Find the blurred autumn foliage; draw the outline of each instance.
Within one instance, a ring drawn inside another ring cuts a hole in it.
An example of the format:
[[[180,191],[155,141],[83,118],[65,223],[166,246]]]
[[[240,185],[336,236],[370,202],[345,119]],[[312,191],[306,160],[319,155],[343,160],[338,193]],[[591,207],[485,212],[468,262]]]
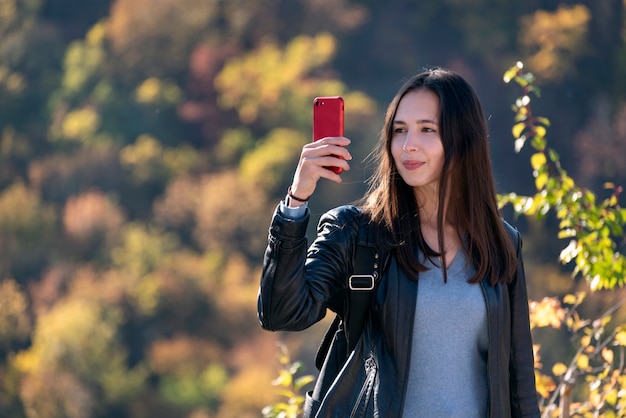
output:
[[[267,226],[276,202],[284,195],[303,144],[310,140],[312,97],[322,94],[343,95],[346,101],[346,133],[352,140],[353,164],[342,185],[322,184],[311,206],[314,216],[333,206],[352,201],[362,195],[370,170],[366,158],[376,141],[386,105],[402,79],[426,66],[441,65],[459,71],[475,85],[489,115],[495,171],[501,192],[531,193],[535,185],[526,159],[515,154],[510,145],[510,92],[501,88],[500,73],[518,59],[524,60],[542,87],[541,113],[551,118],[552,143],[578,184],[601,192],[603,183],[626,184],[626,166],[622,156],[626,102],[626,29],[624,0],[534,1],[512,3],[500,0],[443,0],[438,2],[329,0],[228,0],[93,0],[0,0],[0,416],[13,418],[98,417],[205,418],[256,417],[277,398],[270,384],[281,365],[276,359],[277,342],[282,340],[307,371],[325,324],[297,336],[262,332],[257,324],[255,300]],[[531,297],[574,295],[588,285],[555,264],[562,246],[557,237],[560,220],[549,215],[541,219],[517,219],[525,239]],[[544,364],[554,364],[575,354],[559,336],[549,337],[538,328]],[[587,313],[595,317],[624,293],[600,291],[586,297]],[[624,313],[618,310],[613,319],[624,322]]]

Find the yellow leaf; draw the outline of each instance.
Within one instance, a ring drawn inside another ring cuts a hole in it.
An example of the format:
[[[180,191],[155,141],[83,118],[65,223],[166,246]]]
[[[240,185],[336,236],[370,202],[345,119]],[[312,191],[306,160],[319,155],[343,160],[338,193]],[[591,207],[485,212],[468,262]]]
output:
[[[531,165],[534,170],[539,170],[539,168],[545,165],[547,161],[545,154],[541,152],[539,152],[532,155],[530,161],[531,161]]]
[[[612,389],[609,393],[606,394],[606,402],[610,404],[611,405],[615,405],[617,401],[618,393],[616,389]]]
[[[626,328],[623,328],[616,334],[615,339],[616,343],[621,346],[626,346]]]
[[[520,122],[520,123],[515,124],[512,129],[512,133],[514,138],[519,138],[524,129],[525,129],[526,125],[524,122]]]
[[[539,373],[535,370],[535,375],[537,392],[544,398],[547,399],[551,396],[551,392],[555,390],[556,386],[555,382],[549,376]]]
[[[594,390],[588,395],[589,403],[596,410],[603,401],[603,398],[601,394],[596,390]]]
[[[602,358],[608,363],[612,363],[614,358],[614,354],[613,351],[607,348],[604,348],[602,351]]]
[[[577,358],[576,363],[576,364],[580,370],[586,370],[589,366],[589,359],[587,355],[583,354],[582,354]]]
[[[537,126],[536,125],[535,130],[536,135],[542,138],[545,137],[546,133],[546,128],[542,126]]]
[[[552,369],[553,374],[558,377],[559,376],[563,375],[567,370],[567,366],[564,364],[560,362],[559,362],[555,364],[554,365]]]
[[[587,335],[586,335],[581,338],[581,346],[583,347],[588,347],[591,341],[591,336]]]
[[[576,296],[572,294],[567,294],[569,295],[564,296],[563,301],[564,303],[569,304],[574,304],[576,301]]]
[[[559,230],[558,237],[560,239],[569,238],[577,236],[576,235],[576,230],[572,228],[568,228],[560,231]],[[564,298],[564,302],[569,304],[573,304],[575,301],[574,295],[569,295],[574,298],[574,300],[570,302],[567,302]]]
[[[535,180],[537,190],[541,190],[544,188],[548,181],[548,176],[546,173],[542,173],[538,175],[537,176]]]
[[[518,68],[517,66],[513,66],[506,71],[503,77],[503,81],[506,83],[508,83],[516,76],[518,72]]]
[[[530,315],[530,321],[533,327],[543,327],[550,326],[556,329],[560,328],[562,322],[565,317],[565,312],[560,303],[556,298],[545,297],[540,301],[533,301],[529,303]]]

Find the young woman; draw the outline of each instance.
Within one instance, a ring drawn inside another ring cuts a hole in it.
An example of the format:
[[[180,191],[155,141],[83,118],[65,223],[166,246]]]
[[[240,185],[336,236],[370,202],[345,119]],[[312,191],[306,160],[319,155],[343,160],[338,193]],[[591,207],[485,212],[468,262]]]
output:
[[[348,138],[330,137],[304,146],[287,198],[278,206],[271,223],[258,301],[259,318],[263,327],[270,330],[302,330],[323,318],[328,307],[341,315],[349,310],[347,280],[355,268],[353,259],[357,243],[375,246],[383,257],[373,263],[378,276],[364,330],[355,348],[345,356],[329,387],[317,388],[307,399],[306,415],[321,417],[539,417],[520,236],[499,215],[489,154],[487,126],[480,102],[471,86],[458,74],[440,68],[418,74],[405,83],[390,104],[376,154],[378,164],[369,189],[360,206],[342,206],[322,215],[316,239],[307,251],[305,232],[309,216],[306,202],[312,195],[320,177],[340,183],[342,178],[327,167],[349,168]]]

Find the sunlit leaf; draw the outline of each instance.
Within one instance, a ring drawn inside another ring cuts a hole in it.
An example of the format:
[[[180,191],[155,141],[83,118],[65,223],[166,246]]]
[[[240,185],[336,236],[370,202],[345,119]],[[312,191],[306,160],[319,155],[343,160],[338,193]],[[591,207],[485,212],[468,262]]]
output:
[[[548,183],[549,177],[547,173],[542,173],[538,174],[535,180],[535,183],[537,190],[543,190],[547,183]]]
[[[536,126],[535,128],[535,132],[537,136],[544,138],[546,134],[546,128],[542,126]]]
[[[547,163],[547,160],[545,154],[541,152],[539,152],[532,155],[530,160],[531,162],[531,166],[534,170],[538,170]]]
[[[604,348],[602,351],[602,358],[608,363],[612,363],[614,358],[614,352],[611,350],[607,348]]]
[[[512,129],[512,133],[514,138],[520,138],[521,134],[525,128],[526,126],[526,124],[522,122],[515,124]]]
[[[586,335],[581,338],[581,346],[584,347],[588,347],[591,342],[591,337],[588,335]]]
[[[552,378],[548,376],[535,371],[536,389],[541,396],[546,399],[550,397],[552,392],[556,387],[556,385]]]
[[[503,81],[506,83],[509,83],[515,76],[519,70],[517,66],[513,66],[506,71],[503,77]]]
[[[584,354],[580,354],[576,360],[576,364],[578,368],[584,371],[589,367],[589,357]]]
[[[572,294],[568,294],[563,297],[563,302],[567,304],[574,304],[576,301],[576,296]]]
[[[615,405],[617,402],[618,397],[618,393],[617,389],[612,389],[605,395],[605,399],[608,404],[611,405]],[[607,417],[610,415],[604,415]]]
[[[315,381],[315,377],[311,375],[307,375],[297,378],[295,381],[294,387],[296,391],[300,391],[303,387]]]
[[[556,363],[555,363],[552,369],[553,374],[558,377],[559,376],[563,375],[567,370],[567,366],[564,364],[560,362]]]
[[[514,146],[516,154],[517,153],[519,153],[523,147],[527,138],[525,137],[527,136],[522,135],[514,141]]]

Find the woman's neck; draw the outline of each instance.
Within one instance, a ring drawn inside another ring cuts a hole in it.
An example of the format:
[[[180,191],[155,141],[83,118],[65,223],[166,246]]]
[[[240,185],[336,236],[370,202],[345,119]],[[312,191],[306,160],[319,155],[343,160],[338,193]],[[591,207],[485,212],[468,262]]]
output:
[[[419,189],[415,189],[415,195],[417,202],[419,214],[420,222],[423,227],[433,227],[437,229],[439,210],[439,201],[437,193],[426,193]],[[444,224],[445,222],[445,215],[444,217]]]
[[[460,235],[455,225],[451,223],[446,215],[444,207],[442,230],[441,230],[444,248],[440,248],[438,223],[440,207],[438,198],[438,194],[434,193],[425,194],[416,189],[416,197],[418,204],[421,234],[423,238],[430,248],[439,253],[445,256],[447,267],[454,258],[460,246]]]

